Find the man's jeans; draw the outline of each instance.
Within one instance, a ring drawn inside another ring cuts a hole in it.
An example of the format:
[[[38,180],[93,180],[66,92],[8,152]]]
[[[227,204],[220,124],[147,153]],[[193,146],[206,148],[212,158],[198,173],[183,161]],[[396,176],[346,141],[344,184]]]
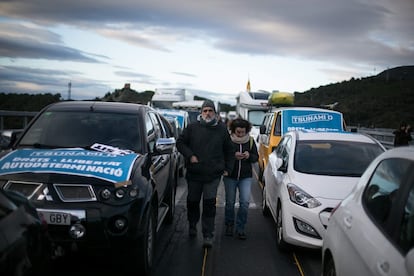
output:
[[[235,219],[235,205],[237,188],[239,192],[239,208],[237,213],[236,224],[236,232],[245,232],[245,225],[247,221],[247,216],[248,212],[251,189],[252,177],[244,178],[237,180],[233,178],[228,177],[224,177],[225,193],[226,202],[225,207],[225,225],[234,225]]]
[[[217,189],[219,184],[222,178],[220,177],[210,182],[202,182],[189,180],[187,179],[188,186],[187,205],[187,215],[189,224],[195,226],[198,222],[200,218],[200,204],[201,196],[203,196],[203,203],[202,226],[202,232],[204,237],[213,237],[215,226],[216,205],[216,201]]]

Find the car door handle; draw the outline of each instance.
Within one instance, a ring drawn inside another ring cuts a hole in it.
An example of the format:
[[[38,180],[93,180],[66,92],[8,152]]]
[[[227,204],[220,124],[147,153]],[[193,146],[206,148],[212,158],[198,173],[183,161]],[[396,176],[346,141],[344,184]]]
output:
[[[343,220],[344,220],[344,224],[347,228],[351,228],[352,224],[352,216],[345,216]]]

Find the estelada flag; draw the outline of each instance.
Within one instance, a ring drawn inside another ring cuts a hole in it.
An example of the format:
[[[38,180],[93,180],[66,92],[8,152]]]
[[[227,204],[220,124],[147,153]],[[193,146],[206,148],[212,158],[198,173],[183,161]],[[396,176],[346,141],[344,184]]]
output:
[[[246,91],[249,92],[251,91],[250,82],[250,80],[248,80],[247,84]]]

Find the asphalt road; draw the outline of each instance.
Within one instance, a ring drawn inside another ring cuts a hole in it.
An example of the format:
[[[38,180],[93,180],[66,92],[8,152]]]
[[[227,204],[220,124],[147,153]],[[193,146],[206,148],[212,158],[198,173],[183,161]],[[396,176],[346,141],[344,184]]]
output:
[[[181,177],[177,190],[175,219],[171,225],[165,225],[160,228],[157,240],[154,276],[249,276],[253,275],[268,276],[288,275],[311,276],[321,275],[321,255],[320,250],[311,250],[295,249],[290,252],[280,252],[276,246],[275,225],[271,217],[263,217],[262,212],[262,200],[261,187],[254,176],[251,199],[246,230],[247,240],[240,240],[224,235],[224,186],[222,182],[218,189],[215,240],[211,249],[202,249],[201,224],[197,225],[199,232],[196,238],[189,238],[188,233],[188,224],[186,218],[186,181]],[[92,256],[77,255],[57,260],[53,263],[50,275],[76,276],[97,275],[101,276],[110,275],[122,275],[119,266],[111,264],[111,256]],[[135,264],[125,263],[127,267]]]
[[[276,246],[275,225],[271,217],[264,217],[262,213],[262,197],[260,184],[255,176],[254,180],[246,230],[247,240],[239,240],[233,237],[224,236],[224,186],[222,182],[218,189],[215,239],[212,249],[202,249],[201,225],[197,225],[199,232],[197,238],[192,239],[188,237],[188,224],[186,220],[185,200],[186,196],[186,185],[185,180],[180,181],[177,191],[177,203],[176,216],[173,225],[164,227],[160,230],[159,235],[157,266],[154,276],[169,275],[173,276],[178,275],[224,276],[277,275],[304,275],[309,276],[320,275],[321,254],[319,250],[311,250],[295,249],[291,252],[280,252]]]

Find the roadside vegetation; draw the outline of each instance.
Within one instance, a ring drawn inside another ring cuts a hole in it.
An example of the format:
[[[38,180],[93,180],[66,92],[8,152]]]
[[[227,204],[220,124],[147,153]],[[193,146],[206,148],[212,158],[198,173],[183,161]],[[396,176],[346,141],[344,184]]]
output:
[[[320,107],[338,102],[334,109],[343,113],[348,126],[384,128],[397,128],[400,122],[404,120],[414,126],[414,66],[402,66],[384,71],[378,75],[359,79],[351,78],[350,80],[318,87],[307,91],[294,93],[296,106],[307,106]],[[0,96],[0,110],[27,111],[39,111],[48,104],[64,100],[60,94],[17,94],[2,92]],[[139,92],[125,87],[111,92],[106,93],[104,97],[90,100],[105,101],[115,101],[147,104],[152,98],[154,91],[147,91]],[[18,118],[4,117],[4,128],[18,128],[22,125]],[[235,110],[235,106],[227,104],[220,104],[221,111]],[[207,98],[194,96],[194,100],[203,100]]]

